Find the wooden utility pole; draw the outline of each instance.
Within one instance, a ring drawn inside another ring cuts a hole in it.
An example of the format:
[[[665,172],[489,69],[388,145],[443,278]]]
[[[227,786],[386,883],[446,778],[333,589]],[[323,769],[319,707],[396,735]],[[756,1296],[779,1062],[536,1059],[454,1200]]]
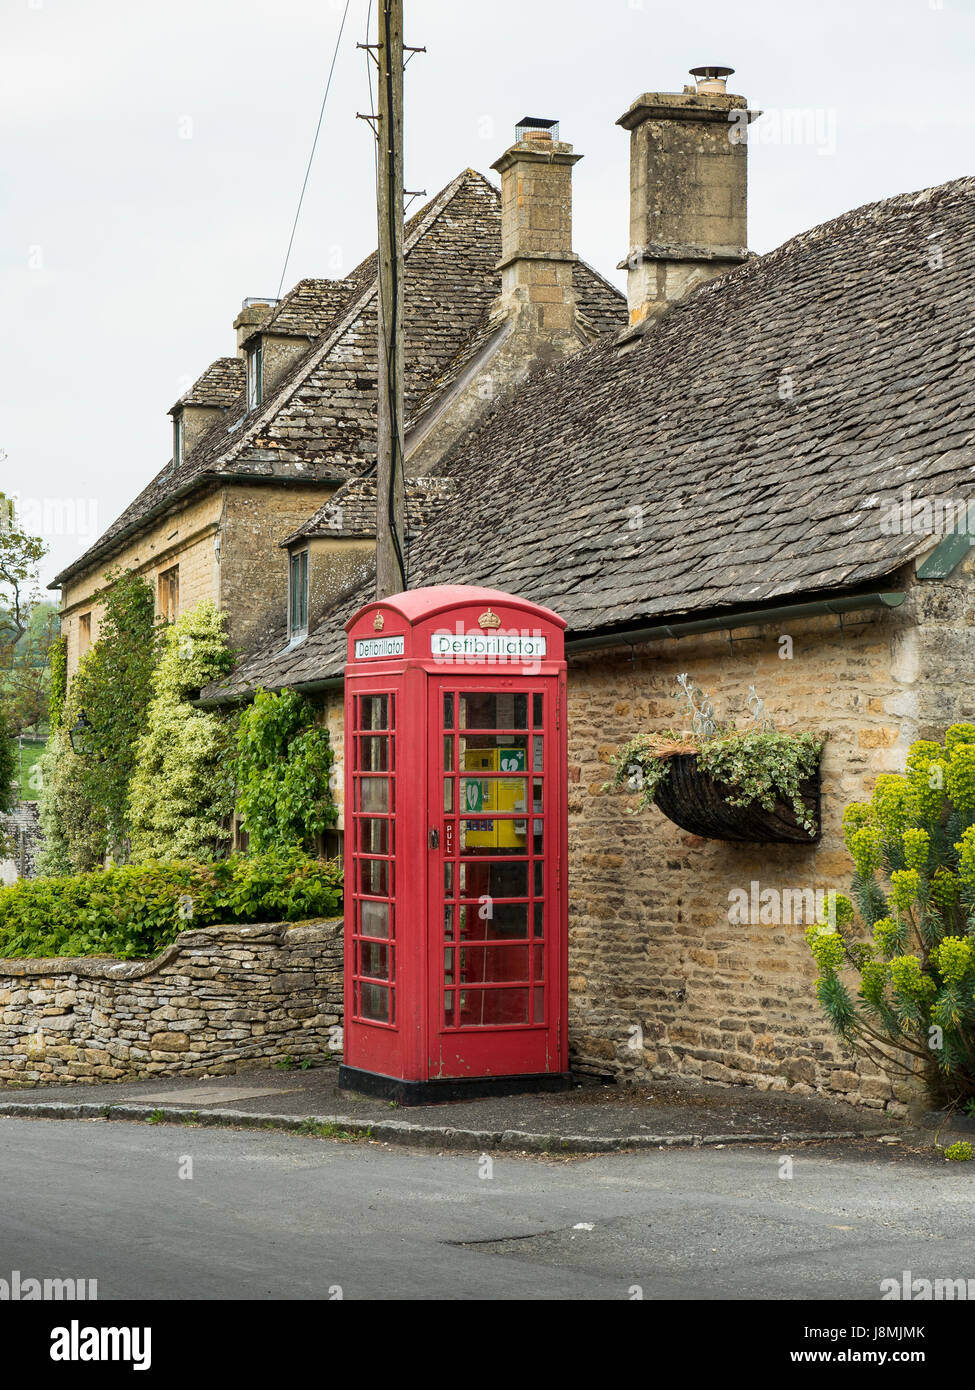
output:
[[[383,598],[406,590],[406,512],[403,415],[404,409],[403,340],[404,272],[404,197],[403,130],[404,84],[403,0],[380,0],[378,55],[379,81],[377,135],[378,145],[377,178],[379,273],[379,335],[377,450],[377,567],[376,598]]]

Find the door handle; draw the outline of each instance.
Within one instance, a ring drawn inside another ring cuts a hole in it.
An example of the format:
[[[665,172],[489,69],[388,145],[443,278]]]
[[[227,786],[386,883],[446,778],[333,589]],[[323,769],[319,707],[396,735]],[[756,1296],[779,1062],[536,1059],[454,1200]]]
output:
[[[437,828],[433,827],[428,831],[428,843],[431,850],[439,848],[439,834]]]

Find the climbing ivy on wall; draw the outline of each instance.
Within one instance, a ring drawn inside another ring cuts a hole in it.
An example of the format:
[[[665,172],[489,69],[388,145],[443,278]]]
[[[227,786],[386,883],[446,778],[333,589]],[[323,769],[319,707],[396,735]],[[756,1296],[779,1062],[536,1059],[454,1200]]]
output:
[[[298,846],[314,852],[324,831],[338,819],[330,788],[330,775],[334,757],[327,730],[317,724],[314,707],[298,692],[287,690],[277,693],[258,690],[252,704],[242,713],[238,737],[238,794],[237,809],[249,838],[249,848],[257,852]]]
[[[157,647],[152,586],[133,572],[108,574],[100,636],[81,661],[65,700],[59,728],[54,729],[41,761],[40,817],[46,843],[38,861],[41,873],[81,872],[98,866],[109,856],[122,861],[127,857],[129,829],[129,789],[135,766],[136,742],[144,728]],[[91,725],[90,750],[85,757],[73,753],[69,732],[83,711]]]
[[[61,726],[67,690],[67,654],[66,639],[62,634],[52,641],[49,653],[49,661],[50,677],[48,720],[51,731]]]

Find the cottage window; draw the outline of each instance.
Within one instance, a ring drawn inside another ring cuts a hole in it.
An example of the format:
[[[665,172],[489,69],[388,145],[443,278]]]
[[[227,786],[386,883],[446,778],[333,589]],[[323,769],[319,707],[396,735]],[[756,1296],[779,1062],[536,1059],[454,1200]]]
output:
[[[184,422],[181,410],[173,418],[173,465],[178,468],[183,462],[184,440]]]
[[[175,621],[178,615],[179,603],[179,567],[178,565],[161,572],[158,577],[158,612],[164,622],[171,623]]]
[[[79,615],[78,624],[78,641],[79,657],[84,655],[91,646],[92,638],[92,616],[90,612]]]
[[[308,549],[292,553],[290,560],[289,606],[289,630],[292,638],[306,634],[308,626],[308,604],[309,592]]]
[[[259,336],[247,352],[247,410],[254,410],[262,404],[263,398],[263,344]]]

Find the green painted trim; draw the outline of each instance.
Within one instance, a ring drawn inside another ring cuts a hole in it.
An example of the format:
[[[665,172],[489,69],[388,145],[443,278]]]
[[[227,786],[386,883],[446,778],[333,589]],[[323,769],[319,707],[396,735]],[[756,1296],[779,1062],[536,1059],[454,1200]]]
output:
[[[952,532],[943,537],[932,553],[917,567],[916,576],[918,580],[933,580],[944,579],[950,576],[968,553],[975,541],[975,537],[966,532]]]

